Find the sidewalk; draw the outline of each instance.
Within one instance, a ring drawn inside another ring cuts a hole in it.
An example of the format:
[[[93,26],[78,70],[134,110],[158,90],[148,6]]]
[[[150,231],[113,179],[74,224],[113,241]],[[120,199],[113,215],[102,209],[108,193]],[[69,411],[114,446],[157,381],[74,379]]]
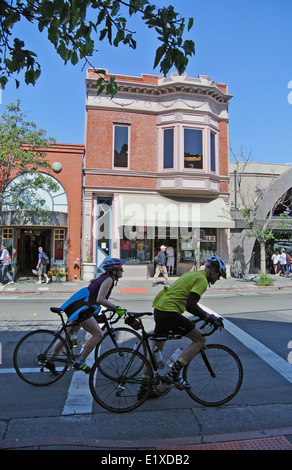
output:
[[[27,435],[27,429],[31,430],[36,427],[47,432],[49,436],[29,438],[25,437],[13,438],[7,436],[0,439],[0,450],[82,450],[115,451],[114,455],[132,455],[131,451],[155,452],[161,454],[181,453],[185,454],[189,451],[204,450],[292,450],[292,427],[285,428],[232,433],[228,434],[208,435],[197,435],[189,437],[145,439],[124,439],[114,440],[91,437],[101,422],[105,424],[105,420],[99,413],[91,416],[91,421],[87,420],[82,415],[78,420],[78,415],[65,417],[34,418],[34,424],[31,418],[12,420],[11,426],[16,434]],[[125,414],[120,415],[108,414],[106,423],[115,421],[116,425],[126,432],[127,428],[123,429],[123,420],[129,421]],[[132,422],[138,430],[141,425],[145,425],[145,420],[131,411]],[[67,420],[67,430],[71,426],[71,435],[58,435],[61,421],[64,426]],[[166,423],[172,413],[167,409],[164,414]],[[157,411],[150,414],[154,423]],[[78,422],[78,431],[75,430]]]
[[[62,282],[53,282],[37,284],[35,277],[22,277],[13,284],[7,284],[4,286],[0,286],[0,295],[33,294],[38,295],[56,293],[54,294],[72,294],[82,288],[88,286],[88,283],[81,280]],[[205,294],[220,293],[225,293],[229,291],[240,291],[244,292],[249,291],[267,291],[292,290],[292,274],[289,278],[284,277],[272,276],[274,282],[274,286],[256,286],[257,275],[249,275],[244,279],[231,278],[218,280],[215,285],[210,287]],[[135,279],[121,279],[115,289],[121,294],[156,295],[163,286],[164,279],[160,276],[156,286],[152,287],[152,278],[147,280]],[[169,280],[170,285],[178,278],[176,277],[170,277]]]

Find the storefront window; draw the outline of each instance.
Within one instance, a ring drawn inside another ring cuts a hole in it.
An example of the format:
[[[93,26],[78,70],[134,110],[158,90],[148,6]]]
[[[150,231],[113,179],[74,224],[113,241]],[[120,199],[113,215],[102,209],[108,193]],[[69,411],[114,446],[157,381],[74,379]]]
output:
[[[124,227],[123,233],[124,233],[123,239],[120,242],[120,255],[121,259],[126,260],[128,264],[135,264],[148,263],[152,262],[152,240],[147,238],[147,227]]]
[[[54,232],[54,262],[59,263],[64,263],[65,242],[65,229],[55,229]]]
[[[6,248],[8,250],[13,262],[13,254],[14,256],[13,249],[13,229],[9,228],[3,228],[2,231],[2,242],[3,244]]]
[[[180,245],[179,262],[188,263],[194,263],[196,255],[199,253],[201,264],[203,264],[210,256],[214,255],[217,249],[216,229],[210,229],[206,228],[202,230],[194,230],[192,235],[189,239],[180,238]]]

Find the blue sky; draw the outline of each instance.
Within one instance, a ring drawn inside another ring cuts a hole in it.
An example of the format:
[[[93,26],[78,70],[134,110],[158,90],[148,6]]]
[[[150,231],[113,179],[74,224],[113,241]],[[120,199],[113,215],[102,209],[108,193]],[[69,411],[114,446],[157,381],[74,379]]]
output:
[[[248,155],[251,150],[251,160],[260,162],[292,164],[292,34],[291,30],[292,4],[291,0],[246,0],[241,2],[232,0],[209,0],[205,2],[189,0],[152,1],[160,6],[172,4],[182,16],[194,18],[194,25],[187,37],[194,40],[197,54],[190,59],[186,72],[190,76],[207,75],[215,81],[228,84],[230,94],[234,95],[230,103],[229,112],[229,143],[236,155],[243,149],[243,154]],[[6,103],[20,99],[22,108],[38,126],[46,130],[48,135],[63,143],[84,144],[85,89],[85,72],[82,68],[83,64],[65,66],[44,34],[27,24],[19,24],[18,35],[26,42],[26,47],[37,52],[42,68],[42,74],[34,87],[23,82],[17,91],[13,79],[2,92],[1,114]],[[111,47],[105,42],[95,44],[99,50],[92,59],[93,64],[114,74],[140,75],[141,73],[160,74],[159,68],[153,70],[155,51],[158,45],[153,31],[149,31],[140,19],[136,18],[131,25],[137,33],[136,37],[138,45],[135,51],[125,46]]]

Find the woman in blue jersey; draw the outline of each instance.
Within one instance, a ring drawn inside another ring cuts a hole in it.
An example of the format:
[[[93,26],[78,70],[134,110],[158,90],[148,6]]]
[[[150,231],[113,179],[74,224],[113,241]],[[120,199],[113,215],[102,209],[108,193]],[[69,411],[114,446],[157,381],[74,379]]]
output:
[[[109,299],[114,285],[123,275],[123,264],[126,262],[116,258],[106,259],[103,265],[104,273],[96,279],[91,282],[89,286],[80,290],[68,299],[61,307],[68,317],[68,321],[72,323],[72,329],[76,334],[82,328],[91,334],[91,338],[87,342],[80,356],[75,363],[75,368],[89,374],[91,369],[86,363],[86,359],[102,338],[103,334],[102,330],[93,316],[94,313],[98,313],[102,306],[113,311],[117,311],[121,317],[125,312],[125,310],[113,304]],[[57,373],[54,364],[50,362],[47,366],[52,373]],[[54,354],[58,354],[58,344],[54,350]]]

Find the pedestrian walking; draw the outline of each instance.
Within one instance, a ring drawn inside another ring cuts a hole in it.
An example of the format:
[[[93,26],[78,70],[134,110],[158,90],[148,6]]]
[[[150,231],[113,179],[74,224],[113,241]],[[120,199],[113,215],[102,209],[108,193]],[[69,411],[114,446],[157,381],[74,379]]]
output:
[[[46,284],[47,283],[49,282],[49,279],[46,273],[47,264],[46,259],[47,261],[47,257],[43,251],[43,249],[44,248],[40,247],[38,249],[38,262],[36,267],[36,271],[38,275],[39,279],[37,283],[37,284],[41,284],[42,282],[42,276],[44,276]]]
[[[156,281],[159,275],[162,274],[165,280],[165,284],[168,285],[168,275],[166,265],[166,246],[162,245],[160,248],[160,251],[157,256],[157,264],[153,280],[152,286],[156,286]]]
[[[286,253],[284,249],[281,249],[280,260],[280,266],[281,268],[280,275],[285,275],[285,274],[287,270],[287,258]]]
[[[168,275],[173,275],[174,273],[174,260],[175,258],[174,253],[174,249],[172,246],[168,246],[170,247],[167,247],[166,252],[167,258],[166,262],[168,273]]]
[[[290,253],[287,252],[287,251],[286,249],[287,264],[287,276],[288,278],[291,271],[291,257]]]
[[[14,282],[9,272],[9,268],[11,265],[11,259],[8,251],[5,246],[1,243],[1,250],[0,261],[1,265],[0,278],[0,283],[3,284],[6,276],[8,279],[8,284],[14,284]]]
[[[195,249],[194,254],[194,263],[190,271],[197,271],[198,269],[198,251],[199,250]]]
[[[280,267],[280,255],[278,250],[276,250],[276,252],[272,255],[271,259],[272,259],[274,269],[274,273],[275,275],[279,275]]]

